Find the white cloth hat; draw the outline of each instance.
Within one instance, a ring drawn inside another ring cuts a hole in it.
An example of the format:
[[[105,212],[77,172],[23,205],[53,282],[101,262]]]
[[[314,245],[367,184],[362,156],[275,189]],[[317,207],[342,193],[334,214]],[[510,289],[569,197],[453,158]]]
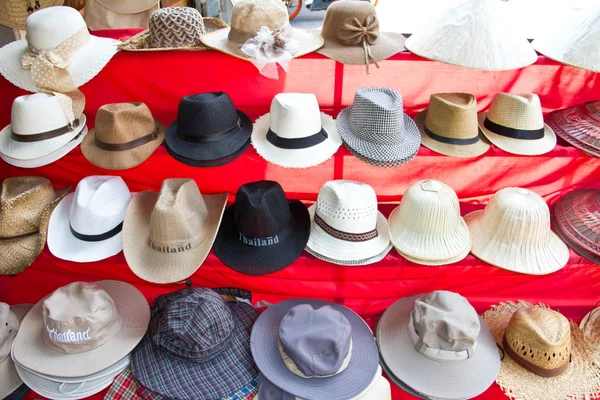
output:
[[[21,322],[33,304],[21,304],[10,306],[5,303],[0,303],[0,398],[4,399],[15,390],[23,383],[15,369],[15,365],[10,356],[13,341],[18,331]]]
[[[283,93],[275,96],[271,104],[270,113],[262,116],[255,122],[251,138],[252,143],[256,150],[263,158],[272,163],[287,168],[307,168],[323,163],[335,154],[342,142],[337,130],[335,121],[331,116],[320,112],[317,97],[313,94]]]
[[[122,227],[128,205],[132,196],[126,184],[121,177],[105,176],[90,176],[81,180],[75,192],[68,195],[60,202],[51,215],[48,230],[48,247],[52,254],[61,259],[78,262],[92,262],[101,260],[117,254],[122,250]]]

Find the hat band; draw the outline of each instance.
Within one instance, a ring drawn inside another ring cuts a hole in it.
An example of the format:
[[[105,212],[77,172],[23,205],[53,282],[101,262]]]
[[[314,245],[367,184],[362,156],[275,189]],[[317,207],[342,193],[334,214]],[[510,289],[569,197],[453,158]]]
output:
[[[477,143],[480,139],[479,135],[474,136],[476,137],[466,139],[458,138],[452,138],[444,136],[439,135],[435,133],[428,129],[426,125],[423,125],[425,133],[432,139],[439,142],[447,144],[460,145],[471,145]]]
[[[103,150],[110,151],[121,151],[130,150],[139,147],[155,140],[158,138],[159,130],[157,126],[154,131],[149,134],[134,140],[126,143],[122,143],[114,144],[104,142],[95,137],[95,143],[97,147]]]
[[[503,341],[503,350],[518,364],[522,367],[539,376],[547,378],[551,377],[555,377],[560,375],[566,371],[570,364],[570,362],[566,362],[558,368],[550,369],[546,369],[533,364],[527,360],[523,358],[523,356],[515,352],[508,344],[505,335]]]
[[[466,360],[474,356],[477,344],[476,342],[472,345],[461,351],[452,351],[432,348],[426,345],[415,329],[412,314],[411,314],[407,331],[411,342],[417,352],[432,360],[442,362],[457,362]]]
[[[36,134],[32,135],[25,135],[17,133],[11,130],[11,137],[14,141],[26,143],[42,141],[52,139],[63,135],[67,133],[71,132],[77,128],[79,124],[79,119],[75,119],[72,124],[67,125],[57,129]]]
[[[357,233],[350,233],[338,230],[332,227],[323,220],[316,211],[314,218],[315,223],[328,234],[333,237],[340,240],[351,242],[363,242],[371,240],[378,237],[378,233],[377,229],[368,232],[356,234]]]
[[[78,232],[70,225],[70,230],[74,237],[82,241],[89,242],[98,242],[107,240],[115,236],[122,231],[123,225],[123,221],[114,228],[104,233],[96,235],[90,235],[82,234]]]
[[[327,140],[328,136],[327,132],[323,128],[317,133],[306,137],[298,138],[284,138],[278,135],[270,129],[267,133],[266,138],[270,143],[276,147],[283,149],[291,150],[298,149],[304,149],[312,147],[317,145]]]
[[[224,131],[207,135],[195,136],[191,136],[186,134],[180,130],[177,130],[177,137],[185,141],[193,143],[209,143],[221,141],[233,135],[238,132],[241,128],[241,120],[237,119],[236,125]]]
[[[529,140],[533,140],[542,139],[545,133],[545,129],[543,128],[533,130],[529,130],[517,129],[504,126],[498,124],[486,118],[484,122],[484,127],[490,131],[499,135],[507,137],[516,139]]]

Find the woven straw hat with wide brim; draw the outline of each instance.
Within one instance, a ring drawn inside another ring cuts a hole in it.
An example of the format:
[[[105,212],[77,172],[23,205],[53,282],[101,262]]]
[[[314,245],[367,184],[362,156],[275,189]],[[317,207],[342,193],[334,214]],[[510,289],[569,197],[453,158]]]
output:
[[[58,352],[47,345],[44,341],[45,328],[43,314],[43,304],[45,299],[40,300],[27,315],[20,326],[18,334],[13,345],[12,356],[16,363],[33,372],[58,378],[91,375],[103,370],[118,362],[135,348],[146,332],[150,318],[150,313],[147,301],[141,293],[132,285],[117,281],[99,281],[94,283],[108,293],[115,303],[122,325],[121,329],[108,341],[101,346],[85,352],[67,354]]]
[[[509,355],[505,355],[501,365],[500,372],[497,378],[497,383],[510,398],[518,400],[530,400],[535,399],[554,400],[596,398],[600,393],[600,372],[590,356],[591,354],[587,349],[581,332],[575,324],[571,323],[571,358],[570,365],[564,373],[555,377],[546,378],[539,376],[517,364]],[[520,301],[516,303],[509,302],[500,304],[483,313],[483,319],[489,327],[497,344],[502,345],[505,332],[511,318],[518,309],[536,307],[546,307],[541,305],[535,306],[530,303]]]
[[[0,361],[0,398],[4,399],[15,390],[23,384],[22,380],[17,373],[14,363],[9,354],[4,360]],[[18,304],[10,307],[10,311],[14,313],[20,324],[33,305],[34,304]]]
[[[593,157],[600,157],[600,116],[597,110],[600,102],[594,101],[588,103],[552,112],[547,116],[546,121],[556,135],[572,146]]]

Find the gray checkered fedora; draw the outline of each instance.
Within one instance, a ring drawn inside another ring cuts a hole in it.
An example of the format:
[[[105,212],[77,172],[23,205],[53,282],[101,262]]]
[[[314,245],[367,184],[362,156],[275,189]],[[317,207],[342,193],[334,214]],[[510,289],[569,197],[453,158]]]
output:
[[[337,121],[337,128],[344,143],[349,150],[361,160],[370,164],[382,167],[392,167],[404,164],[416,156],[421,143],[420,133],[416,124],[409,116],[404,113],[402,96],[395,90],[383,88],[367,88],[356,91],[353,105],[343,110],[339,115]]]
[[[251,305],[241,302],[226,302],[215,290],[199,288],[189,288],[157,297],[151,308],[151,320],[149,330],[140,344],[132,354],[132,371],[135,378],[144,386],[156,393],[171,399],[216,399],[225,397],[245,386],[259,374],[250,352],[250,335],[252,326],[258,317],[258,313]]]

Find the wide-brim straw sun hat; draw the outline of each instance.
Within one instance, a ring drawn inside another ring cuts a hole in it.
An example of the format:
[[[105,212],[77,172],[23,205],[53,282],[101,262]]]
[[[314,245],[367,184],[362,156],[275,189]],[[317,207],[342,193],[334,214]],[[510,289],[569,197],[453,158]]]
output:
[[[557,136],[572,146],[593,157],[600,157],[600,102],[595,101],[552,112],[546,118],[547,123]]]
[[[6,358],[0,362],[0,398],[4,399],[8,397],[9,395],[23,384],[22,380],[19,376],[15,367],[15,365],[9,353]],[[19,304],[10,306],[10,312],[14,313],[19,323],[20,324],[33,305],[34,304]]]

